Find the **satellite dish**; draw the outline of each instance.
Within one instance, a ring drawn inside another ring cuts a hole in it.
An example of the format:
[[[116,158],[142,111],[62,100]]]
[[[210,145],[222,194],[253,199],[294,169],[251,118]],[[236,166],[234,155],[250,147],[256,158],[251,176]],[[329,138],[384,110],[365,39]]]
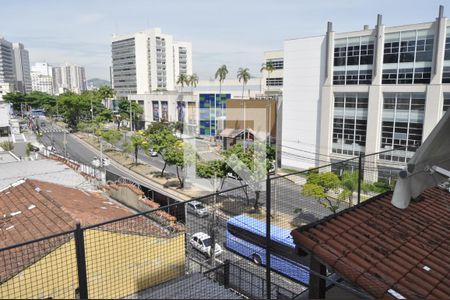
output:
[[[400,175],[397,181],[391,203],[398,208],[405,209],[409,204],[411,199],[415,199],[427,188],[435,186],[448,179],[450,175],[450,113],[447,111],[423,143],[417,150],[414,155],[407,164],[406,169],[400,172]]]

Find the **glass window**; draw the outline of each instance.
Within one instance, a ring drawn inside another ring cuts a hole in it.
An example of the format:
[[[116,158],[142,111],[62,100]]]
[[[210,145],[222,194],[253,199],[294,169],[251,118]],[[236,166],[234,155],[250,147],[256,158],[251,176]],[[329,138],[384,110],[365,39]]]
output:
[[[381,139],[381,146],[382,150],[389,149],[397,149],[396,151],[384,154],[380,154],[380,158],[386,160],[402,162],[406,162],[420,145],[422,140],[423,121],[423,117],[425,106],[425,94],[421,93],[384,93],[382,130]]]
[[[367,121],[368,93],[335,93],[333,128],[333,141],[332,152],[335,153],[349,155],[357,155],[361,152],[364,152],[366,137]]]

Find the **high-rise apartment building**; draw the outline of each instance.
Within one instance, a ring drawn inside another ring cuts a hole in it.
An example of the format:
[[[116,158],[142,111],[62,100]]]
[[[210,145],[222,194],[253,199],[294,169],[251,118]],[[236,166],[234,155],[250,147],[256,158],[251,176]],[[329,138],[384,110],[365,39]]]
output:
[[[31,68],[32,91],[37,91],[44,92],[52,95],[54,93],[53,82],[53,72],[52,68],[48,63],[44,62],[36,62]]]
[[[15,70],[14,55],[13,44],[2,37],[0,37],[0,83],[7,83],[15,85]]]
[[[84,67],[65,63],[67,64],[57,67],[53,67],[52,71],[53,73],[53,85],[55,93],[58,94],[64,93],[66,91],[71,91],[77,93],[79,93],[86,90],[86,82],[85,71]]]
[[[32,91],[32,86],[30,70],[30,66],[29,55],[28,50],[25,49],[23,44],[19,43],[13,43],[13,47],[15,67],[15,73],[16,89],[21,92],[28,93]]]
[[[376,163],[391,167],[391,171],[378,172],[378,179],[388,177],[390,172],[396,172],[414,153],[450,106],[450,23],[443,14],[443,7],[439,7],[439,16],[433,22],[390,27],[383,26],[381,14],[374,29],[364,25],[364,30],[342,33],[335,33],[330,22],[325,36],[289,40],[285,42],[284,49],[285,58],[283,99],[282,164],[286,166],[304,168],[357,156],[361,153],[372,153],[395,148],[395,152],[380,154]]]
[[[192,74],[192,48],[191,43],[174,41],[172,36],[167,34],[162,34],[160,28],[153,28],[144,31],[126,35],[114,35],[112,41],[112,84],[119,97],[123,97],[130,94],[147,94],[153,91],[164,90],[172,91],[175,90],[177,77],[181,74]]]

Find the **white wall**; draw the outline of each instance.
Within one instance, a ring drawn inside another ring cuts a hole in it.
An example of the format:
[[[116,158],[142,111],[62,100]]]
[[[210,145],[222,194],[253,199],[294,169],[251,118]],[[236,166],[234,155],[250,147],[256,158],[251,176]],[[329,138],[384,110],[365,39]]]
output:
[[[284,41],[284,75],[282,125],[282,165],[284,166],[303,169],[315,166],[318,156],[320,113],[320,109],[321,87],[324,81],[326,41],[324,36]]]

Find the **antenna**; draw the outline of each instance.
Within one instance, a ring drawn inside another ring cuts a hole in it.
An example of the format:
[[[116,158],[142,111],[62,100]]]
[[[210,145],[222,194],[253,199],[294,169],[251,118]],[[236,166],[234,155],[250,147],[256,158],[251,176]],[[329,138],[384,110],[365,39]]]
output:
[[[448,110],[432,131],[407,164],[406,169],[400,172],[395,188],[391,203],[395,206],[402,209],[408,207],[411,198],[415,199],[426,189],[435,186],[450,178],[450,140],[449,136],[450,130],[450,113]]]

